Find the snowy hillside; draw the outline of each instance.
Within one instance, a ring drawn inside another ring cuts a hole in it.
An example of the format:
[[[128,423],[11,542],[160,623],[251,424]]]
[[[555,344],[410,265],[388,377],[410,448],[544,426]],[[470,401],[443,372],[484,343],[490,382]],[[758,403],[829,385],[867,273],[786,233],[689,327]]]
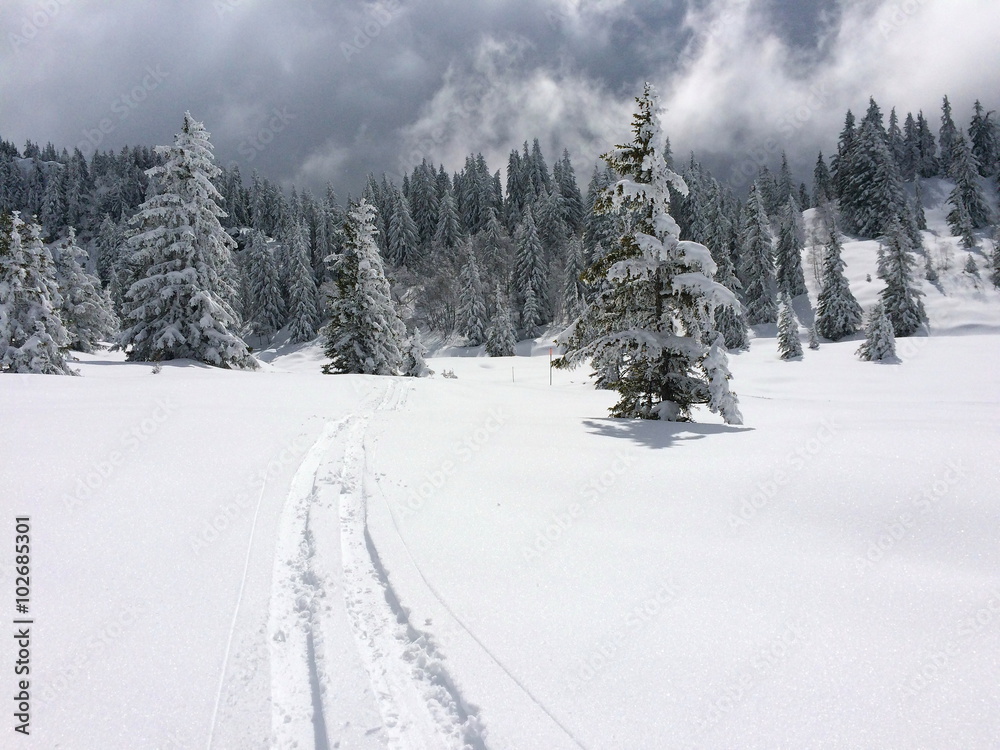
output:
[[[940,274],[940,287],[921,281],[932,334],[899,341],[900,365],[859,362],[856,336],[785,363],[763,327],[749,351],[730,357],[746,427],[727,427],[705,411],[686,424],[608,419],[614,394],[593,390],[585,370],[550,372],[545,340],[513,357],[436,357],[432,379],[321,375],[317,344],[265,348],[260,372],[223,371],[184,361],[165,363],[161,371],[105,353],[80,356],[81,378],[4,375],[0,397],[5,539],[13,539],[15,515],[31,515],[34,720],[28,742],[4,726],[1,745],[47,748],[554,748],[995,747],[1000,733],[1000,548],[997,544],[999,395],[993,385],[1000,362],[1000,293],[963,273],[964,253],[931,209],[924,238]],[[844,255],[852,290],[866,309],[878,295],[874,242],[845,242]],[[807,251],[803,262],[812,299],[817,287]],[[9,593],[15,575],[6,567],[0,585]]]
[[[994,247],[988,232],[981,232],[979,246],[970,252],[979,267],[979,279],[963,271],[969,251],[961,246],[961,238],[952,236],[945,219],[948,209],[945,201],[954,184],[941,178],[922,182],[928,227],[922,234],[925,254],[917,253],[914,275],[924,296],[923,301],[929,317],[931,335],[957,335],[1000,332],[1000,293],[989,281],[988,261]],[[845,241],[843,254],[852,291],[866,310],[876,303],[882,284],[876,275],[878,241]],[[807,248],[802,260],[811,300],[815,301],[819,288],[819,257]],[[820,220],[816,208],[804,212],[807,239],[818,230]],[[924,277],[924,265],[927,254],[939,277],[938,283],[929,283]],[[900,342],[902,346],[920,346],[915,340],[908,343]]]

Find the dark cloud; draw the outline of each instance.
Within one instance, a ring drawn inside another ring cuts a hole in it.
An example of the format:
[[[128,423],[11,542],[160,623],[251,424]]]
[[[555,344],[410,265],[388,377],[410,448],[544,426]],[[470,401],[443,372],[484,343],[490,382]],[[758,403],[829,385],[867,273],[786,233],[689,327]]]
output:
[[[887,107],[935,109],[942,93],[952,93],[958,111],[997,90],[999,12],[992,0],[961,0],[947,4],[921,0],[686,0],[571,0],[322,2],[318,0],[183,0],[150,3],[98,0],[7,0],[0,51],[0,136],[22,143],[27,139],[86,149],[169,142],[187,109],[210,128],[219,161],[316,189],[329,179],[342,192],[357,192],[367,171],[395,173],[419,156],[459,169],[466,152],[483,151],[493,169],[503,168],[508,150],[537,135],[550,157],[567,147],[583,173],[599,152],[626,133],[632,98],[644,79],[656,82],[668,108],[667,129],[679,154],[694,148],[724,169],[777,158],[766,137],[778,133],[805,177],[819,147],[831,146],[846,107],[862,108],[872,93]]]

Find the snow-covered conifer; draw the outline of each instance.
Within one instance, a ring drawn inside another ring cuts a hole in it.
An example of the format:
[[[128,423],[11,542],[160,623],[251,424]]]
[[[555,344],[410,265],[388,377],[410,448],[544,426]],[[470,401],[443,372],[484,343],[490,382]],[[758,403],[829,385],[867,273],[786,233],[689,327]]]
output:
[[[778,345],[780,358],[785,360],[801,358],[803,354],[798,327],[798,322],[788,296],[782,295],[780,303],[780,310],[778,322]]]
[[[820,343],[817,336],[815,326],[810,326],[808,330],[809,339],[808,340],[808,345],[810,350],[818,350],[820,347]]]
[[[405,338],[405,329],[392,298],[389,284],[385,276],[375,237],[375,209],[362,199],[350,209],[344,227],[344,251],[333,259],[336,278],[328,304],[332,319],[324,330],[326,356],[332,360],[322,369],[326,373],[353,373],[383,375],[395,375],[402,365],[402,349]]]
[[[252,230],[248,244],[244,252],[247,256],[246,265],[246,291],[245,320],[254,334],[260,336],[271,335],[283,327],[285,319],[284,312],[284,301],[280,283],[278,270],[272,247],[274,243],[258,230]]]
[[[156,148],[164,157],[164,164],[147,171],[156,184],[155,192],[143,204],[133,220],[129,242],[139,274],[128,291],[127,327],[120,336],[119,346],[127,351],[130,360],[150,361],[189,358],[222,367],[257,367],[244,341],[236,334],[240,323],[226,298],[233,288],[222,275],[230,263],[230,253],[235,243],[218,222],[225,213],[217,204],[221,197],[211,181],[219,172],[213,161],[208,132],[186,112],[181,132],[176,136],[174,146]]]
[[[101,286],[98,278],[85,272],[84,265],[88,257],[87,253],[77,245],[75,230],[70,227],[66,238],[59,244],[55,261],[55,268],[62,301],[59,310],[60,317],[65,326],[69,339],[69,347],[75,351],[92,352],[103,341],[110,341],[118,330],[119,322],[113,310],[112,300]]]
[[[895,339],[892,325],[881,303],[876,303],[869,312],[865,327],[865,340],[857,351],[858,356],[864,361],[892,361],[896,360]]]
[[[953,119],[951,107],[948,97],[944,95],[942,106],[941,126],[939,131],[938,142],[940,153],[939,165],[942,174],[950,176],[952,164],[955,154],[954,146],[959,137],[959,133]]]
[[[743,267],[741,277],[744,289],[747,322],[751,325],[776,322],[777,314],[775,295],[775,274],[771,230],[760,189],[755,182],[751,188],[744,214],[742,248]]]
[[[845,123],[839,138],[837,152],[832,158],[830,168],[833,185],[837,198],[842,200],[847,193],[852,170],[851,165],[857,133],[855,116],[849,109],[845,117]]]
[[[966,261],[962,271],[967,274],[976,281],[980,280],[979,267],[972,253],[967,253]]]
[[[410,213],[409,204],[406,198],[392,184],[391,189],[392,209],[388,224],[388,261],[397,266],[411,266],[416,259],[419,243],[419,235],[417,226]]]
[[[439,206],[439,215],[434,237],[434,243],[440,248],[452,249],[458,246],[464,238],[453,192],[449,189],[441,196]]]
[[[883,235],[893,216],[900,216],[904,201],[898,169],[886,142],[886,134],[874,112],[872,118],[866,117],[858,133],[850,164],[850,175],[840,206],[845,225],[860,236],[875,238]]]
[[[587,278],[604,285],[582,319],[566,334],[567,354],[556,362],[563,368],[589,359],[603,374],[601,382],[619,392],[620,399],[611,412],[613,416],[655,418],[674,421],[690,419],[694,404],[705,404],[731,424],[742,423],[736,396],[729,388],[730,375],[722,336],[717,334],[711,344],[706,344],[714,329],[712,318],[716,308],[738,304],[732,292],[711,279],[717,268],[708,249],[696,243],[679,241],[679,227],[669,213],[671,184],[683,195],[688,190],[683,180],[668,167],[655,92],[647,83],[633,119],[633,142],[617,147],[602,158],[623,178],[599,196],[596,210],[629,216],[629,228],[608,252],[588,269]]]
[[[957,187],[949,196],[949,201],[953,206],[947,217],[953,235],[961,237],[963,247],[970,249],[976,246],[977,240],[975,235],[973,222],[964,198]]]
[[[477,346],[485,342],[488,318],[483,287],[475,255],[470,245],[466,242],[466,259],[459,276],[459,303],[457,311],[457,332],[464,337],[469,346]]]
[[[830,172],[824,159],[822,152],[820,152],[814,169],[813,178],[813,202],[815,206],[820,206],[827,202],[835,199],[836,197]]]
[[[494,296],[494,313],[487,332],[486,351],[491,357],[510,356],[515,355],[516,338],[512,321],[510,307],[506,296],[498,284]]]
[[[582,313],[585,306],[585,286],[581,279],[586,267],[582,236],[573,235],[567,245],[565,263],[563,273],[563,286],[562,317],[565,322],[570,322],[578,317]]]
[[[908,235],[898,220],[894,219],[891,223],[880,252],[878,264],[878,275],[886,284],[881,293],[881,299],[886,314],[892,323],[895,335],[899,337],[906,337],[914,334],[927,317],[919,297],[923,295],[915,285],[912,274],[914,260]]]
[[[996,172],[997,159],[1000,154],[1000,141],[998,141],[997,124],[990,116],[997,114],[992,111],[986,112],[978,99],[974,105],[974,114],[969,127],[969,136],[971,143],[972,153],[978,165],[981,176],[988,177]]]
[[[806,293],[806,289],[801,257],[804,245],[801,211],[795,198],[791,196],[780,211],[778,240],[775,252],[776,280],[778,293],[794,297]]]
[[[430,377],[434,372],[428,367],[425,357],[427,349],[424,344],[419,330],[415,329],[413,333],[406,341],[404,345],[402,360],[401,374],[410,377]]]
[[[992,240],[993,251],[990,257],[989,266],[990,273],[989,277],[990,281],[996,288],[1000,289],[1000,229],[994,228]]]
[[[919,179],[915,181],[914,193],[914,197],[912,213],[914,226],[917,231],[927,231],[927,223],[923,203],[923,193]]]
[[[842,257],[842,250],[836,227],[829,226],[829,237],[823,261],[821,290],[818,296],[817,312],[815,325],[818,333],[825,338],[836,341],[857,332],[862,320],[863,311],[852,293],[844,271],[846,266]]]
[[[522,328],[533,329],[547,318],[548,308],[546,295],[547,287],[546,266],[543,247],[537,231],[531,207],[526,205],[515,236],[515,263],[513,281],[513,286],[519,293],[518,303]],[[530,310],[528,304],[529,292],[532,300]]]
[[[972,229],[987,227],[990,221],[990,210],[980,185],[978,167],[964,136],[959,132],[953,142],[950,177],[955,181],[955,186],[946,201],[953,207],[947,218],[953,234],[965,238],[966,230],[963,213],[967,214],[969,223]],[[965,245],[971,247],[975,243]]]
[[[47,374],[76,374],[68,366],[65,354],[69,338],[58,311],[62,302],[51,255],[41,240],[41,227],[34,223],[25,225],[18,212],[0,215],[0,372]]]
[[[928,178],[936,176],[940,173],[940,166],[936,155],[937,151],[937,144],[929,125],[922,112],[918,112],[917,123],[917,131],[920,154],[919,156],[918,173],[921,178]]]
[[[290,265],[289,271],[288,314],[289,342],[294,343],[304,343],[316,337],[316,327],[319,321],[317,291],[312,267],[310,249],[307,241],[307,230],[304,220],[300,220],[287,231],[288,251],[286,257]]]

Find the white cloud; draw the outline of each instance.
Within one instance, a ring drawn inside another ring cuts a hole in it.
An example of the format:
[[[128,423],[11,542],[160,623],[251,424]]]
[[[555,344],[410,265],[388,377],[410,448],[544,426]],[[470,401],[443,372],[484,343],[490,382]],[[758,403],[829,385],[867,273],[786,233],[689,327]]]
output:
[[[717,0],[701,10],[690,11],[685,23],[695,33],[679,72],[666,72],[663,101],[668,110],[665,129],[684,150],[732,154],[744,173],[755,172],[757,163],[775,164],[783,147],[799,157],[799,170],[805,178],[818,149],[828,150],[834,145],[848,107],[862,114],[873,95],[886,113],[895,105],[902,120],[907,111],[922,109],[936,126],[942,94],[950,94],[958,124],[968,122],[974,97],[994,97],[1000,82],[1000,6],[993,0],[881,0],[843,3],[838,26],[821,31],[823,55],[811,60],[785,42],[747,0]]]
[[[443,78],[441,86],[413,123],[403,128],[398,174],[407,171],[424,158],[453,170],[460,168],[470,151],[482,151],[492,169],[505,167],[511,149],[520,148],[524,141],[537,137],[549,161],[559,156],[563,148],[569,149],[578,169],[589,168],[589,161],[627,131],[632,101],[618,99],[604,90],[600,84],[563,68],[536,67],[526,71],[520,65],[527,43],[518,39],[498,40],[487,37],[479,44],[471,64],[462,68],[452,65]]]

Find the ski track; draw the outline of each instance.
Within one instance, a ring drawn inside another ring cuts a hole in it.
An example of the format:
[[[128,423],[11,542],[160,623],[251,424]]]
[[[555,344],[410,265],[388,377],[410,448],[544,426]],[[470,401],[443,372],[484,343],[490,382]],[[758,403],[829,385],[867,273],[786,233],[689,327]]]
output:
[[[430,750],[445,748],[485,750],[485,732],[476,708],[464,701],[454,685],[430,636],[413,627],[388,579],[367,528],[366,465],[365,439],[372,413],[401,409],[410,388],[391,379],[377,404],[326,425],[294,475],[280,522],[268,625],[271,674],[273,747],[324,750],[337,747]]]

